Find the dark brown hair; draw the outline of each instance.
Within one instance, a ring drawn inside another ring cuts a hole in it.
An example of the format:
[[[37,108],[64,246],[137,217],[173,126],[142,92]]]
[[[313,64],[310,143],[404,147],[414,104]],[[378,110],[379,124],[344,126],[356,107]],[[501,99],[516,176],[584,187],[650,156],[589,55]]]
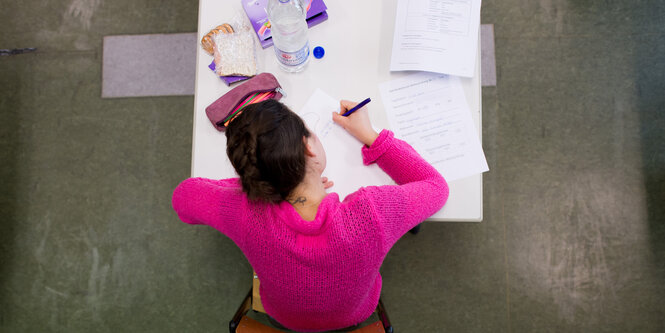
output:
[[[305,175],[305,144],[302,137],[309,137],[310,133],[301,118],[280,102],[271,99],[244,107],[241,114],[236,117],[227,127],[226,131],[227,143],[227,154],[233,166],[240,177],[243,190],[250,200],[260,200],[276,203],[285,199],[297,185],[301,183]]]

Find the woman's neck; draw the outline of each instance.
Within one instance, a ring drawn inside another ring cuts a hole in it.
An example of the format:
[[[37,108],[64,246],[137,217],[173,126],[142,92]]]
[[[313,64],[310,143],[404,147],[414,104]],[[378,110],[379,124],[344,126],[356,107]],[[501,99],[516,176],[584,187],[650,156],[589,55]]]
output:
[[[310,221],[314,220],[320,204],[327,194],[323,184],[321,181],[321,176],[315,173],[308,173],[302,183],[296,187],[287,200],[305,221]]]

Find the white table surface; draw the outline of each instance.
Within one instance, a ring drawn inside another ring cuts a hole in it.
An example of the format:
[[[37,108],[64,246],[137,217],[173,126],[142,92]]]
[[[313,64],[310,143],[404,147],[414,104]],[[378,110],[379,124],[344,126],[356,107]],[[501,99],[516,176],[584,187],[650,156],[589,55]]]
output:
[[[368,105],[371,119],[375,128],[390,128],[384,110],[378,84],[410,74],[405,72],[389,72],[393,36],[396,0],[384,1],[339,1],[327,0],[329,19],[309,30],[310,47],[321,46],[325,49],[325,56],[321,59],[312,58],[304,72],[293,74],[279,70],[272,47],[263,49],[257,44],[258,71],[274,73],[287,95],[280,100],[297,113],[317,87],[335,98],[360,101],[370,96],[373,102]],[[207,67],[214,59],[198,45],[197,50],[195,104],[193,124],[192,177],[203,177],[216,179],[237,177],[225,153],[226,139],[223,132],[215,130],[205,113],[205,108],[237,84],[229,88]],[[427,221],[482,221],[482,174],[450,182],[450,197],[443,209]],[[240,2],[252,0],[200,0],[199,8],[198,40],[219,24],[230,23],[235,19],[247,20]],[[476,75],[472,78],[461,78],[465,93],[478,133],[482,136],[480,65],[480,45],[477,56]]]

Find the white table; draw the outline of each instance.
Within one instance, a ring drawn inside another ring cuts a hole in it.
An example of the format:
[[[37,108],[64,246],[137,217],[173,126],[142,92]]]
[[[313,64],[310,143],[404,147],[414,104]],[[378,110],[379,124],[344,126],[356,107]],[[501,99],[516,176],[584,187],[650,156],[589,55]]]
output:
[[[287,94],[281,101],[295,111],[299,111],[315,89],[319,88],[336,98],[360,101],[369,96],[373,99],[370,111],[372,123],[377,128],[389,128],[382,101],[378,87],[380,83],[399,78],[408,73],[389,72],[396,5],[396,1],[327,1],[329,19],[309,30],[310,47],[323,46],[326,53],[322,59],[312,59],[304,72],[293,74],[283,72],[278,67],[272,47],[264,49],[257,45],[259,72],[269,72],[275,75]],[[213,59],[197,45],[195,104],[193,125],[192,176],[218,179],[237,177],[225,153],[226,139],[223,132],[215,130],[205,113],[205,108],[230,89],[207,67]],[[482,221],[482,174],[449,183],[451,196],[443,209],[428,221]],[[234,17],[246,19],[240,0],[201,0],[199,10],[198,40],[219,24],[233,21]],[[480,47],[478,47],[476,74],[472,79],[462,79],[467,100],[480,137],[482,133],[481,119]]]

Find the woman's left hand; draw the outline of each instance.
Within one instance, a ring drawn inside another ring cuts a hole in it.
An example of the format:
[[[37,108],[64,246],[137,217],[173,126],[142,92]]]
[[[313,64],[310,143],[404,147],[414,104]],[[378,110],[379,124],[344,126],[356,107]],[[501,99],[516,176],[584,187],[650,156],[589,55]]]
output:
[[[335,184],[331,181],[329,181],[327,177],[322,177],[321,180],[323,184],[325,190],[333,186]]]

